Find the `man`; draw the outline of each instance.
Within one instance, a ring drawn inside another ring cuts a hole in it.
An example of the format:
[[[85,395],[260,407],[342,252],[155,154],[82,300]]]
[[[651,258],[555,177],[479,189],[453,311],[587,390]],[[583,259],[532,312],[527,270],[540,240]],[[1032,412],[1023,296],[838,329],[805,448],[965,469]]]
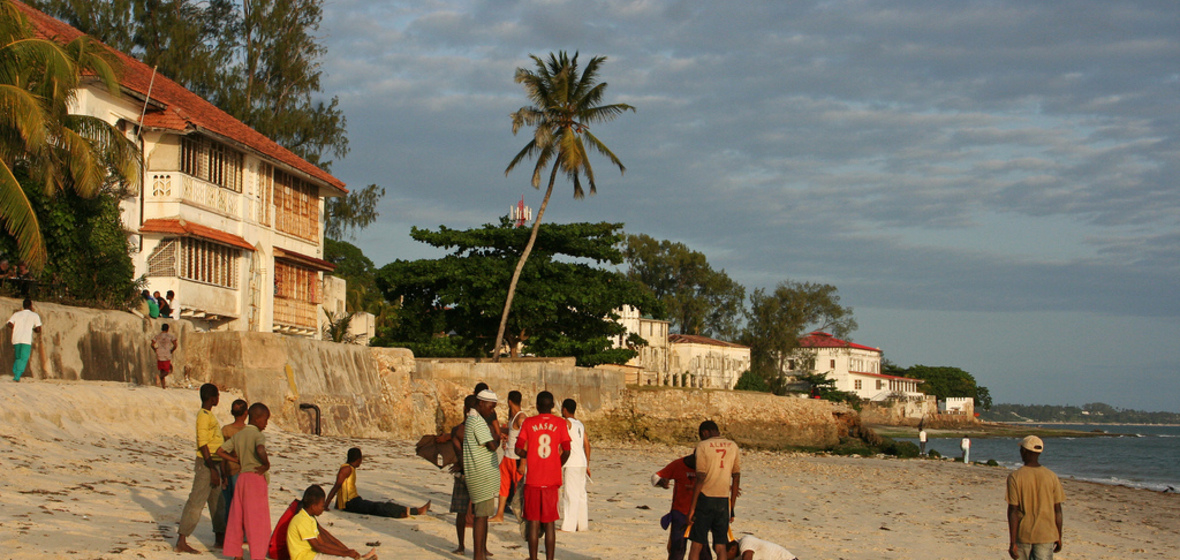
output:
[[[1008,504],[1007,513],[1009,532],[1009,556],[1015,560],[1051,560],[1054,553],[1062,551],[1063,512],[1064,492],[1058,476],[1038,462],[1044,446],[1041,439],[1036,436],[1028,436],[1020,442],[1020,456],[1025,465],[1008,475],[1006,498]]]
[[[451,467],[451,471],[454,476],[454,480],[450,512],[456,513],[456,519],[455,526],[457,534],[458,547],[451,552],[462,555],[465,551],[465,533],[468,523],[467,516],[471,514],[470,499],[463,470],[463,460],[462,443],[465,437],[465,423],[467,416],[478,406],[478,398],[474,394],[466,396],[463,402],[463,421],[452,428],[451,433],[451,440],[455,454],[458,459]],[[473,518],[470,524],[474,524]]]
[[[216,385],[205,383],[199,390],[202,405],[196,416],[196,458],[192,488],[183,510],[178,532],[178,537],[175,547],[176,552],[197,553],[187,542],[200,519],[202,506],[207,505],[210,516],[213,520],[216,543],[223,542],[225,530],[225,519],[217,516],[221,498],[220,458],[217,454],[224,442],[220,426],[212,410],[219,402],[219,393]]]
[[[172,311],[170,305],[166,299],[161,295],[159,291],[153,292],[153,297],[157,302],[159,309],[161,318],[172,318]]]
[[[686,530],[689,524],[690,509],[695,489],[696,477],[696,461],[695,454],[690,454],[671,462],[653,476],[653,485],[667,489],[670,483],[674,483],[671,511],[661,519],[661,528],[670,528],[668,546],[668,560],[683,560],[687,551],[687,543]],[[713,556],[708,548],[702,548],[700,555],[701,560],[708,560]]]
[[[546,560],[554,560],[556,546],[555,523],[558,517],[559,490],[562,484],[562,467],[570,457],[571,443],[566,422],[551,413],[555,404],[553,395],[546,390],[537,394],[536,405],[539,414],[527,419],[522,423],[521,437],[516,444],[515,453],[526,461],[524,500],[524,517],[528,523],[529,560],[537,560],[539,533],[542,526],[546,533]]]
[[[162,389],[166,388],[165,378],[173,371],[171,362],[173,353],[178,347],[178,341],[176,337],[170,333],[170,327],[168,323],[161,324],[161,331],[152,339],[151,346],[156,353],[157,361],[157,366],[159,373],[159,382]]]
[[[408,508],[392,501],[380,502],[365,500],[359,496],[356,483],[356,471],[361,465],[363,461],[363,456],[360,448],[354,447],[347,451],[346,462],[339,470],[335,484],[327,496],[327,503],[325,508],[330,509],[333,497],[337,496],[337,509],[353,513],[394,518],[404,518],[410,515],[419,515],[428,511],[431,505],[430,501],[418,508]]]
[[[746,535],[740,539],[727,543],[727,560],[735,560],[739,558],[743,560],[798,560],[793,554],[780,545],[756,538],[751,535]]]
[[[926,454],[926,446],[928,438],[927,432],[923,429],[921,427],[919,431],[920,452],[921,456]]]
[[[375,548],[363,555],[357,551],[348,547],[318,524],[315,518],[325,511],[328,502],[325,498],[323,490],[319,485],[312,485],[305,490],[301,503],[301,510],[291,520],[287,527],[286,542],[291,560],[326,560],[332,558],[351,558],[361,560],[377,560]]]
[[[499,436],[494,436],[487,419],[494,417],[494,410],[498,400],[494,392],[485,388],[476,395],[477,403],[475,410],[468,414],[465,422],[462,452],[464,473],[474,517],[473,531],[474,549],[474,560],[487,560],[487,542],[488,520],[496,511],[496,499],[500,485],[499,463],[497,453],[501,440]],[[498,432],[498,422],[493,426]]]
[[[562,404],[561,414],[567,423],[567,428],[571,441],[571,451],[570,456],[563,466],[563,477],[561,491],[560,511],[562,522],[561,531],[571,532],[588,530],[588,501],[586,489],[586,482],[590,475],[588,464],[591,449],[583,424],[575,418],[577,404],[574,399],[565,399]]]
[[[488,521],[493,522],[503,522],[506,506],[514,491],[521,491],[516,487],[522,478],[518,468],[520,459],[515,452],[515,446],[519,436],[521,424],[526,416],[522,410],[522,395],[520,391],[513,390],[508,393],[509,419],[509,425],[502,431],[506,433],[506,440],[503,450],[503,458],[500,464],[501,485],[499,495],[499,501],[496,514]],[[522,512],[516,512],[519,518]]]
[[[38,314],[33,311],[33,304],[31,299],[25,298],[23,302],[23,309],[13,314],[7,322],[7,327],[12,331],[11,340],[14,349],[13,378],[14,382],[19,382],[27,367],[31,353],[34,333],[42,333],[42,323]]]
[[[690,539],[692,543],[689,556],[690,560],[700,560],[701,551],[709,542],[708,536],[712,534],[714,552],[718,558],[726,558],[726,548],[729,541],[729,525],[732,521],[737,498],[740,493],[740,451],[736,443],[720,437],[719,427],[712,421],[704,421],[699,428],[699,435],[702,440],[697,446],[695,452],[697,481],[690,510]]]
[[[971,441],[965,434],[961,441],[962,460],[963,464],[970,464],[969,455],[970,455]]]

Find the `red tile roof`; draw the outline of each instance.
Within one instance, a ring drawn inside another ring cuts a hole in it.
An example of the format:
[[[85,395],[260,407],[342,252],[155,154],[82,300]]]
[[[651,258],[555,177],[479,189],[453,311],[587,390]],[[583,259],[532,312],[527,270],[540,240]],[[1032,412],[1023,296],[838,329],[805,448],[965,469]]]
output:
[[[291,261],[319,270],[326,272],[334,272],[336,265],[328,261],[296,252],[286,249],[274,247],[275,257]]]
[[[121,62],[121,86],[146,98],[150,90],[150,100],[164,108],[150,107],[143,120],[143,126],[150,128],[176,131],[199,130],[207,131],[239,143],[266,157],[281,163],[343,193],[348,193],[345,183],[312,164],[231,116],[204,99],[162,75],[154,72],[153,68],[128,55],[107,47]],[[85,35],[80,31],[17,0],[12,0],[14,6],[24,13],[39,36],[65,43]]]
[[[750,347],[734,343],[722,341],[698,335],[672,334],[669,337],[669,343],[687,343],[711,345],[724,347],[735,348],[748,349]]]
[[[181,236],[196,237],[254,252],[255,248],[242,237],[177,218],[146,220],[140,228],[139,233],[146,233],[171,234]]]
[[[880,349],[854,343],[838,339],[827,333],[816,331],[803,338],[799,342],[800,346],[808,348],[850,348],[871,351],[881,353]]]

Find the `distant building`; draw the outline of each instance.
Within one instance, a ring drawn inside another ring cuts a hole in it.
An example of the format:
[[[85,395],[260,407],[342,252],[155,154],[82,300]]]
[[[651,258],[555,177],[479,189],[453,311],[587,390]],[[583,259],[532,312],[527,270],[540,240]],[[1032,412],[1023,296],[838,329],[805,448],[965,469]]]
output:
[[[974,398],[961,398],[949,397],[938,402],[939,413],[944,414],[964,415],[974,417]]]
[[[113,51],[121,67],[122,93],[110,92],[93,80],[82,83],[70,111],[103,119],[139,142],[144,162],[142,189],[121,203],[123,224],[133,244],[136,275],[147,276],[147,289],[164,294],[173,290],[175,315],[208,330],[259,331],[317,337],[324,323],[324,275],[335,268],[323,259],[324,198],[347,195],[344,183],[130,56]],[[39,36],[65,43],[84,33],[19,2],[13,4],[26,14]]]
[[[640,385],[667,385],[669,357],[668,332],[669,322],[643,316],[639,309],[629,305],[625,305],[615,311],[619,316],[619,322],[628,332],[616,338],[613,345],[617,348],[627,347],[627,337],[631,334],[635,334],[643,338],[648,344],[634,348],[638,354],[626,364],[634,369],[635,378],[628,380]]]
[[[864,399],[878,401],[894,396],[916,397],[921,395],[916,388],[923,380],[881,374],[881,364],[882,350],[838,339],[828,333],[816,331],[799,340],[802,351],[799,357],[788,361],[787,374],[798,374],[809,370],[826,375],[835,381],[836,390],[853,393]],[[807,364],[812,357],[815,364]]]
[[[705,388],[733,389],[740,377],[750,366],[750,347],[696,335],[673,334],[668,337],[671,350],[671,360],[669,371],[672,381],[671,385]]]

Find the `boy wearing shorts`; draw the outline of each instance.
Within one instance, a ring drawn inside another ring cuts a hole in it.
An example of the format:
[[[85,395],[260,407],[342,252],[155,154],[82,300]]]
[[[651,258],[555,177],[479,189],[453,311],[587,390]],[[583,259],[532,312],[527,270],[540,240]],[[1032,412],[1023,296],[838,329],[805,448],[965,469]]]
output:
[[[559,517],[558,508],[563,466],[569,458],[571,450],[571,441],[565,420],[552,414],[555,399],[549,391],[541,391],[536,398],[536,407],[539,414],[524,420],[515,450],[516,454],[527,461],[527,468],[524,480],[524,516],[528,523],[529,560],[537,560],[539,530],[543,524],[546,534],[546,556],[548,560],[554,559],[556,545],[555,522]]]

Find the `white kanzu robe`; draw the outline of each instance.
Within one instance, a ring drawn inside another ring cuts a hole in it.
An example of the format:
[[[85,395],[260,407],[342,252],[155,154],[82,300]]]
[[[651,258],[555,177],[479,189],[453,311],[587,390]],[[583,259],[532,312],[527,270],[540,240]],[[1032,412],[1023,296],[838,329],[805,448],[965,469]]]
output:
[[[586,488],[588,462],[585,453],[585,427],[578,419],[568,418],[571,450],[569,458],[563,467],[563,480],[560,496],[559,510],[561,518],[560,530],[570,532],[588,530],[588,500]]]

